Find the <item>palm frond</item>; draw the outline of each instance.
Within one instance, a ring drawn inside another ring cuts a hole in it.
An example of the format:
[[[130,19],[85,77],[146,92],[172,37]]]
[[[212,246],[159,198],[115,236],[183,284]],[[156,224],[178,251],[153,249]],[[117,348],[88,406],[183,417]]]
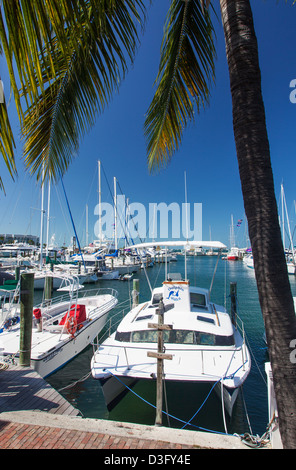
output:
[[[66,48],[68,54],[73,54],[73,49],[78,48],[77,37],[81,38],[81,34],[77,36],[75,28],[79,26],[77,5],[81,8],[81,4],[89,3],[83,0],[33,0],[2,0],[0,6],[0,53],[4,52],[10,78],[10,84],[12,89],[20,123],[24,119],[23,107],[33,103],[39,97],[40,89],[44,92],[44,80],[42,76],[44,69],[42,65],[45,57],[39,52],[45,49],[48,60],[47,64],[48,76],[54,77],[57,72],[54,67],[56,61],[52,60],[53,49],[51,45],[51,39],[54,34],[59,38],[61,47]],[[0,127],[1,131],[0,142],[0,152],[12,177],[17,173],[14,160],[14,139],[5,104],[0,104]],[[65,33],[65,25],[68,25],[68,31],[72,31],[71,35]],[[3,183],[1,179],[0,189],[4,189]],[[24,99],[20,100],[22,95]]]
[[[65,53],[59,49],[59,42],[56,37],[51,44],[55,49],[53,56],[55,62],[54,69],[59,72],[53,77],[48,77],[48,70],[43,70],[43,81],[49,80],[45,90],[39,94],[38,101],[30,106],[26,110],[22,131],[25,142],[24,151],[25,163],[32,174],[36,173],[38,180],[42,173],[42,163],[45,162],[45,172],[55,179],[65,172],[77,151],[80,139],[93,125],[98,114],[102,112],[117,89],[127,69],[127,55],[131,61],[134,56],[138,40],[136,24],[137,20],[141,23],[145,20],[136,9],[137,5],[140,12],[144,11],[141,0],[107,0],[100,2],[94,2],[94,7],[101,9],[99,14],[92,9],[88,10],[88,18],[85,24],[81,45],[77,50],[73,48],[71,56],[65,65]],[[42,54],[46,60],[47,51],[43,50]]]
[[[214,67],[215,49],[213,39],[213,28],[208,11],[203,12],[201,2],[194,1],[173,0],[167,18],[161,50],[161,55],[158,75],[156,80],[157,88],[153,99],[147,113],[144,126],[144,131],[147,143],[148,165],[151,170],[166,164],[179,147],[184,130],[190,120],[194,119],[195,107],[198,111],[207,104],[209,95],[209,84],[214,78]]]
[[[0,153],[3,155],[4,161],[12,179],[14,179],[14,176],[17,174],[15,162],[14,153],[15,144],[7,112],[6,104],[4,99],[4,103],[0,103]],[[0,177],[0,189],[5,192],[5,190],[2,178]]]

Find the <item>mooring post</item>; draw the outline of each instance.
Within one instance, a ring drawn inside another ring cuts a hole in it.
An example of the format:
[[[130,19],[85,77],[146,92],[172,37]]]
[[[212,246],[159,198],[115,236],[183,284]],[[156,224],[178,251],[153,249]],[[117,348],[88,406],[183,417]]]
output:
[[[19,366],[30,366],[31,352],[32,329],[33,311],[34,285],[34,273],[25,273],[21,275],[20,300],[20,347]]]
[[[132,308],[136,307],[139,303],[139,279],[134,279],[133,282],[132,300]]]
[[[20,280],[20,266],[16,266],[15,271],[15,280],[18,281]]]
[[[53,286],[53,277],[51,276],[47,276],[45,277],[44,292],[44,298],[47,302],[48,301],[52,298]]]
[[[235,282],[230,282],[230,290],[231,308],[231,316],[232,322],[236,327],[237,315],[237,300],[236,302],[237,294],[237,283]]]
[[[172,354],[164,354],[164,345],[163,330],[172,330],[172,325],[164,324],[164,319],[165,307],[162,300],[160,300],[158,308],[156,309],[156,313],[158,316],[158,324],[148,323],[148,328],[157,329],[158,333],[158,345],[157,352],[150,351],[146,352],[148,357],[152,357],[157,359],[157,366],[156,389],[156,413],[155,426],[162,426],[162,416],[163,394],[163,371],[164,373],[163,361],[164,359],[172,360]]]
[[[156,413],[155,425],[160,426],[162,425],[162,416],[163,394],[163,360],[160,356],[157,359],[157,378]],[[162,299],[160,300],[158,310],[157,308],[158,320],[158,354],[163,354],[163,328],[162,330],[163,324],[164,307]]]

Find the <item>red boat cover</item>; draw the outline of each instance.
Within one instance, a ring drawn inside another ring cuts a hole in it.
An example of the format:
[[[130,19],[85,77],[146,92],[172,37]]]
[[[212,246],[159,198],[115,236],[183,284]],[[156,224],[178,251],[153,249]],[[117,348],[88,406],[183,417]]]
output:
[[[35,308],[33,311],[33,313],[36,319],[40,319],[41,317],[41,310],[39,308]]]
[[[77,324],[79,324],[85,321],[86,319],[86,313],[85,306],[84,304],[82,305],[77,305],[76,314]],[[75,305],[76,304],[72,305],[68,316],[68,312],[66,313],[62,319],[59,324],[63,326],[65,322],[67,317],[69,316],[70,317],[75,315]]]

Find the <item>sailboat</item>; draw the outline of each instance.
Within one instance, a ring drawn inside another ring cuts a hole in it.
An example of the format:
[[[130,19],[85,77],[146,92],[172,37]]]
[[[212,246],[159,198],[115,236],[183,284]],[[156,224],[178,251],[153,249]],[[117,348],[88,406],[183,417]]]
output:
[[[99,199],[98,206],[99,212],[98,216],[99,230],[99,238],[93,242],[90,251],[88,246],[86,249],[86,253],[73,254],[70,258],[71,261],[77,262],[81,262],[83,257],[84,264],[86,267],[93,268],[98,279],[103,280],[113,280],[119,278],[119,269],[113,269],[112,265],[107,263],[106,262],[105,256],[113,249],[114,245],[114,241],[105,240],[103,239],[102,228],[102,217],[101,186],[101,162],[102,161],[98,160],[98,189]]]
[[[233,221],[233,215],[231,215],[230,237],[230,245],[231,247],[229,252],[227,253],[226,258],[227,260],[232,261],[236,261],[242,259],[242,256],[240,251],[238,247],[235,246],[234,226]]]
[[[166,249],[170,246],[185,246],[185,276],[167,272],[167,263],[165,278],[161,286],[151,289],[151,299],[133,307],[120,323],[114,333],[99,345],[91,360],[91,368],[92,376],[100,381],[108,410],[113,408],[123,393],[137,381],[149,381],[157,379],[157,358],[163,357],[163,375],[165,381],[182,384],[187,382],[197,384],[208,383],[215,387],[222,399],[226,409],[230,415],[237,397],[239,389],[246,379],[250,371],[251,363],[249,352],[245,342],[244,334],[240,330],[236,319],[231,319],[225,308],[212,301],[210,297],[210,289],[191,286],[186,274],[186,242],[166,242]],[[189,242],[191,246],[202,246],[207,249],[214,248],[222,249],[226,247],[221,242]],[[164,353],[157,354],[157,346],[159,339],[159,320],[161,314],[163,326]],[[145,243],[134,247],[148,247],[153,244]]]
[[[292,236],[291,232],[289,219],[286,202],[283,183],[281,185],[281,211],[282,217],[281,221],[282,237],[283,245],[286,256],[287,270],[289,274],[296,275],[296,261],[294,249]],[[285,239],[286,241],[285,232],[285,213],[286,215],[288,230],[290,250],[286,248]]]

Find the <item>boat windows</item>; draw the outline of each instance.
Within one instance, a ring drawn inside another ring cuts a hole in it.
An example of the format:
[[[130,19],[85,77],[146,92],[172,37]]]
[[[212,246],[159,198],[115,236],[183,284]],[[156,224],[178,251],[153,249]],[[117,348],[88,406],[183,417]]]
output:
[[[234,346],[234,335],[229,336],[213,335],[215,334],[188,330],[181,330],[177,329],[175,330],[164,330],[163,335],[164,343],[177,344],[206,345],[204,346]],[[138,330],[140,331],[128,332],[117,332],[115,338],[116,340],[121,342],[144,343],[157,343],[158,338],[158,334],[157,330]]]
[[[124,342],[130,342],[130,338],[131,334],[130,332],[121,332],[117,331],[115,336],[115,340],[117,341]]]
[[[194,307],[205,307],[207,306],[206,297],[204,294],[199,293],[195,293],[191,292],[190,295],[190,299],[191,305],[192,303]]]
[[[144,315],[146,316],[137,317],[135,321],[138,321],[145,320],[153,318],[153,315]]]
[[[211,318],[201,316],[197,316],[197,320],[202,321],[216,325],[215,324],[215,320]]]

